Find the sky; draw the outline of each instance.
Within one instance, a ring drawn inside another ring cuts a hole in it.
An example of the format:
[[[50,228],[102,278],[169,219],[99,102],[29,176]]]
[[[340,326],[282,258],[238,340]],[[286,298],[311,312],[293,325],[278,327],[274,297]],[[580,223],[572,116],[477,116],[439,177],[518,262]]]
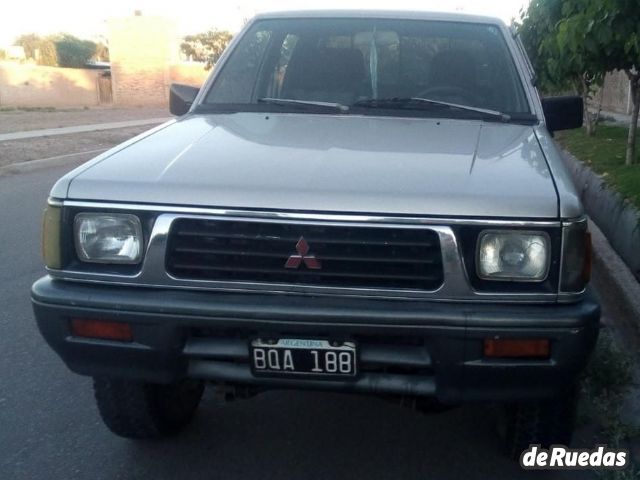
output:
[[[106,33],[105,19],[133,15],[135,10],[140,10],[143,15],[158,15],[175,19],[180,35],[200,32],[212,28],[226,29],[236,33],[246,20],[259,12],[267,11],[330,8],[427,10],[461,12],[499,17],[508,23],[515,17],[519,17],[519,11],[530,0],[337,0],[225,0],[111,0],[104,2],[85,0],[10,0],[3,5],[0,20],[0,47],[10,45],[17,36],[24,33],[35,33],[43,35],[61,32],[67,32],[83,38],[97,39]]]

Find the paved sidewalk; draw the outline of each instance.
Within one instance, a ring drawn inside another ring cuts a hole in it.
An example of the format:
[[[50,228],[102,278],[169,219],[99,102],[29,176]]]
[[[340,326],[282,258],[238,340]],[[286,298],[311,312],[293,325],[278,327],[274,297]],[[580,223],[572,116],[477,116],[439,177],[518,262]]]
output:
[[[148,124],[130,127],[62,134],[0,141],[0,177],[6,174],[17,173],[51,165],[70,164],[85,161],[102,152],[150,129],[155,127],[155,124]]]
[[[603,110],[600,115],[600,122],[606,124],[624,126],[628,127],[631,122],[631,115],[622,114]]]
[[[12,140],[17,140],[66,134],[92,132],[97,131],[148,125],[163,123],[172,119],[174,117],[163,117],[159,118],[152,118],[146,119],[85,125],[25,131],[0,134],[0,142]]]
[[[170,116],[167,106],[135,107],[122,107],[93,107],[86,109],[7,109],[0,108],[0,134],[5,134],[25,131],[98,124],[105,123],[162,118]]]

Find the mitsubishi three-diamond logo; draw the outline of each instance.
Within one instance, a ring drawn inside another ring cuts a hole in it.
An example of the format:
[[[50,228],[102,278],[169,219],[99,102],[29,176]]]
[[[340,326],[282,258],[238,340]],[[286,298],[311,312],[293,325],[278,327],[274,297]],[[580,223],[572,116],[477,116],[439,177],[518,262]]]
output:
[[[306,240],[301,236],[295,247],[297,253],[292,254],[287,260],[285,264],[285,268],[292,269],[298,269],[303,262],[308,269],[317,270],[322,268],[320,260],[317,259],[315,255],[310,255],[309,252],[310,248]]]

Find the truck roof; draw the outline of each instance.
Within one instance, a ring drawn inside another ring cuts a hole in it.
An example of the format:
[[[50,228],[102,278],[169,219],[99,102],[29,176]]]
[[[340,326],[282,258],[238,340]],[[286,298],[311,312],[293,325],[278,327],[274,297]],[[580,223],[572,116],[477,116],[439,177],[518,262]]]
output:
[[[505,25],[501,19],[493,17],[458,13],[423,11],[401,10],[341,10],[343,9],[321,10],[301,10],[279,11],[261,13],[255,16],[260,19],[271,18],[269,19],[291,18],[373,18],[417,20],[450,21],[472,23],[482,23],[498,25]]]

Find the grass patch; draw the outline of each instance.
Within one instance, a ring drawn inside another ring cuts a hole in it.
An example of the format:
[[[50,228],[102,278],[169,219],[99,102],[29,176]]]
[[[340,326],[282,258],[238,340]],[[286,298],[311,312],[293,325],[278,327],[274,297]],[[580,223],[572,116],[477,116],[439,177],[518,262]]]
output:
[[[635,465],[632,464],[626,468],[622,470],[601,470],[594,472],[597,479],[602,480],[640,480],[640,469]]]
[[[582,399],[585,403],[586,410],[590,410],[590,416],[595,416],[603,431],[609,437],[615,439],[621,435],[637,433],[625,431],[625,426],[620,423],[620,407],[625,396],[633,384],[633,359],[629,354],[623,351],[616,345],[610,330],[604,328],[600,333],[596,347],[585,370],[581,384]]]
[[[616,343],[610,330],[604,329],[600,333],[596,347],[582,377],[579,412],[582,422],[595,421],[599,429],[598,442],[606,444],[611,448],[624,448],[629,449],[632,439],[637,438],[640,432],[636,426],[626,424],[621,418],[621,409],[625,396],[633,386],[633,370],[635,366],[634,357],[622,350]],[[640,480],[640,466],[634,462],[632,456],[630,465],[623,470],[598,470],[594,471],[596,478],[603,480]]]
[[[598,174],[604,177],[605,182],[640,209],[640,140],[638,143],[636,155],[636,164],[629,166],[624,166],[628,131],[627,127],[598,125],[596,135],[588,138],[584,129],[561,132],[557,134],[556,138],[560,145],[584,162]]]

